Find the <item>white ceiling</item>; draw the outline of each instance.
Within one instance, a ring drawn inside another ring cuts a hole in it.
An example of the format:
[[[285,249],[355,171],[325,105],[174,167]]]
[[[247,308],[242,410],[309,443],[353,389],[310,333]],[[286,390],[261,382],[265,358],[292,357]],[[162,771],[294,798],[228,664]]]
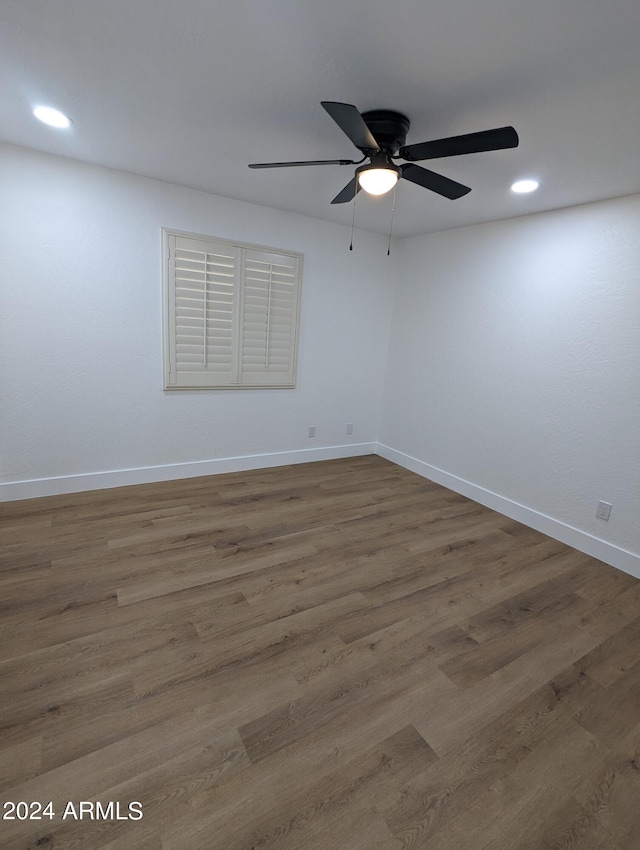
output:
[[[640,0],[298,0],[0,0],[0,140],[344,224],[351,225],[353,205],[331,206],[330,200],[352,177],[353,165],[249,171],[248,162],[332,158],[359,159],[358,152],[320,106],[321,99],[353,103],[362,111],[385,108],[403,112],[412,120],[407,143],[513,124],[520,135],[520,148],[431,161],[425,165],[473,188],[469,195],[452,202],[403,180],[397,189],[394,234],[405,236],[640,192]],[[356,210],[356,226],[378,232],[388,232],[392,196],[375,199],[360,193]],[[37,104],[55,105],[74,120],[71,130],[55,131],[35,121],[30,110]],[[535,195],[516,196],[508,190],[514,178],[536,176],[542,185]]]

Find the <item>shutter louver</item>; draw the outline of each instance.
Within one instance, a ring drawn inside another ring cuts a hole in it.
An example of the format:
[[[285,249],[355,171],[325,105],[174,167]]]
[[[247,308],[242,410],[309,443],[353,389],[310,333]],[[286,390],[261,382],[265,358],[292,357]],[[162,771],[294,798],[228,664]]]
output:
[[[168,250],[168,271],[166,282],[165,386],[169,388],[292,387],[295,383],[296,350],[301,257],[243,247],[206,238],[165,231]]]

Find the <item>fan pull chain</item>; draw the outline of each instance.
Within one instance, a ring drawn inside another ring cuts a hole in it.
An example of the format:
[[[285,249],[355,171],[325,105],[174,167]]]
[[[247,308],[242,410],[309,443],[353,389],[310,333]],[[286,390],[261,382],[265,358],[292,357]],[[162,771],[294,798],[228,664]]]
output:
[[[358,192],[356,190],[356,194],[354,195],[353,208],[352,218],[351,239],[349,249],[351,252],[353,249],[353,239],[355,219],[356,204]]]
[[[390,254],[390,248],[392,232],[393,220],[395,208],[396,193],[397,185],[397,181],[393,191],[392,208],[389,235],[387,255],[388,257]]]

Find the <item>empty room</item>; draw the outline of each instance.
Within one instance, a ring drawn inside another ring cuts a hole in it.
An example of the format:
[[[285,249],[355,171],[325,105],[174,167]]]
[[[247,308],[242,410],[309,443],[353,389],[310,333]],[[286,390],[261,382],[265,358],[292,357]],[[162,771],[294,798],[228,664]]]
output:
[[[189,0],[0,0],[0,848],[12,850],[639,850],[640,834],[640,6],[636,0],[515,0],[399,1]]]

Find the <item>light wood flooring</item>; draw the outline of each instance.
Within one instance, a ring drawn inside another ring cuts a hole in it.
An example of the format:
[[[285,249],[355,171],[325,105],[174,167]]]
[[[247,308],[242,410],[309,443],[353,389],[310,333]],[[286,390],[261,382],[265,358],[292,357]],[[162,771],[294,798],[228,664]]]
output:
[[[4,802],[52,803],[53,819],[0,821],[0,847],[99,850],[509,850],[638,850],[640,846],[640,582],[376,456],[61,496],[0,505],[0,799]],[[141,820],[89,819],[97,804],[119,803],[121,819],[135,800],[143,807]],[[84,819],[61,816],[71,802],[77,815],[84,801]]]

